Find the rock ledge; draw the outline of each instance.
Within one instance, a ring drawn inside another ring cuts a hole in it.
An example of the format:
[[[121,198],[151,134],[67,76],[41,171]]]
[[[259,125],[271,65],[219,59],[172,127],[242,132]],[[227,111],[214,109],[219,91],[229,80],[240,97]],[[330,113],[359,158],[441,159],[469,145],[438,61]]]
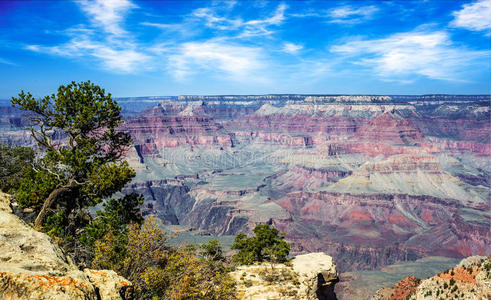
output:
[[[43,233],[36,231],[12,213],[10,206],[10,196],[0,192],[0,300],[9,299],[96,299],[107,300],[128,299],[132,297],[132,283],[110,270],[93,270],[87,269],[81,272],[53,241],[50,237]]]

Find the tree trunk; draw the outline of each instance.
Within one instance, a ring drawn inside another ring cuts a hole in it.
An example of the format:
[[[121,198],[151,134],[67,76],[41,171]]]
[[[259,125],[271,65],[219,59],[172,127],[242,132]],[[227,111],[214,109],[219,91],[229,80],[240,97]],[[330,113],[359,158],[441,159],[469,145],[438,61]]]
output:
[[[40,230],[48,212],[51,207],[56,201],[58,197],[63,194],[68,192],[72,189],[72,185],[64,185],[66,186],[59,187],[53,190],[43,204],[43,205],[35,220],[34,225],[34,226],[36,230]]]

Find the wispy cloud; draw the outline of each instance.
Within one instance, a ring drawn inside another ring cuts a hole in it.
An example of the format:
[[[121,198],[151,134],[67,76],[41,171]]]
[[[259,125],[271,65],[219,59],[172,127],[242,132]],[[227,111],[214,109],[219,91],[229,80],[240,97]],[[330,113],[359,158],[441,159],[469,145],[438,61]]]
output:
[[[81,8],[87,15],[91,21],[95,26],[99,26],[108,33],[119,36],[128,33],[122,28],[121,24],[124,20],[125,16],[130,9],[137,7],[137,6],[128,0],[98,0],[92,1],[85,0],[81,1],[77,1]]]
[[[131,72],[143,66],[150,58],[149,56],[134,49],[134,47],[128,44],[126,48],[122,44],[116,48],[114,45],[108,46],[107,44],[95,41],[90,39],[85,36],[73,37],[68,43],[67,43],[56,46],[50,46],[30,45],[25,48],[29,50],[67,57],[92,57],[101,61],[105,69],[121,72]]]
[[[259,48],[225,44],[221,42],[213,41],[205,42],[192,42],[181,44],[179,52],[171,56],[169,60],[175,77],[178,79],[182,79],[194,73],[204,70],[213,72],[218,71],[218,73],[225,73],[230,79],[237,80],[242,80],[246,77],[252,75],[255,71],[260,70],[263,66],[261,49]]]
[[[205,25],[210,28],[227,31],[238,30],[241,32],[236,36],[239,38],[267,35],[274,33],[269,27],[272,26],[280,26],[285,19],[285,10],[287,9],[287,5],[283,4],[279,4],[271,16],[263,19],[244,20],[241,18],[231,18],[221,15],[216,8],[208,7],[196,9],[192,15],[195,17],[205,20]]]
[[[10,65],[12,66],[16,66],[18,65],[14,63],[9,60],[5,59],[0,57],[0,64]]]
[[[386,38],[378,39],[352,41],[344,44],[331,47],[331,52],[348,56],[353,63],[372,68],[376,74],[384,79],[408,82],[408,78],[412,78],[417,75],[433,79],[456,81],[462,81],[462,70],[467,70],[470,65],[476,65],[482,61],[490,58],[490,51],[476,51],[454,46],[448,35],[445,31],[426,32],[415,31],[404,33],[398,33]]]
[[[294,54],[298,53],[302,48],[303,50],[303,46],[301,45],[289,42],[287,42],[283,44],[283,46],[282,51],[290,54]]]
[[[195,10],[192,15],[198,18],[205,20],[205,25],[208,27],[221,30],[235,30],[242,26],[243,26],[243,21],[239,18],[235,19],[231,19],[218,15],[215,9],[209,7],[200,8]]]
[[[455,27],[459,27],[474,31],[485,31],[487,36],[491,35],[491,0],[481,0],[473,3],[465,4],[462,9],[453,13],[455,18],[452,22],[451,25]]]
[[[348,5],[344,6],[338,7],[328,10],[327,15],[330,23],[353,24],[362,22],[371,19],[373,15],[379,11],[377,7],[372,5],[368,6],[363,6],[355,8],[351,6]]]
[[[91,57],[101,62],[103,67],[108,70],[127,73],[143,67],[142,66],[151,59],[147,54],[138,50],[138,44],[132,40],[132,35],[123,28],[124,21],[129,11],[137,6],[127,0],[98,0],[94,1],[77,1],[81,9],[86,15],[92,27],[89,28],[85,25],[80,25],[74,28],[70,28],[64,31],[64,34],[69,37],[69,42],[54,46],[31,45],[25,46],[28,50],[66,57]]]

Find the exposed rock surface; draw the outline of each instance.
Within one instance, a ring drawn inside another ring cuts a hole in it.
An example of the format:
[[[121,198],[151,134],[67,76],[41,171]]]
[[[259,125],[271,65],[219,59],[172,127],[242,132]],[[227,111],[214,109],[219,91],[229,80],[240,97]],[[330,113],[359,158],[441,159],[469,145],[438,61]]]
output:
[[[238,284],[238,295],[240,299],[249,300],[277,299],[294,300],[312,300],[317,299],[324,300],[337,299],[334,290],[334,286],[339,280],[336,266],[331,257],[323,253],[312,253],[296,256],[291,263],[291,265],[266,263],[239,267],[231,274]]]
[[[471,257],[465,259],[456,267],[421,281],[413,276],[409,276],[395,284],[394,288],[385,288],[380,290],[374,295],[372,299],[382,300],[391,299],[389,300],[410,299],[418,300],[423,299],[467,299],[486,300],[491,298],[491,258]]]
[[[74,264],[46,234],[36,231],[21,220],[17,216],[13,215],[9,205],[10,199],[8,195],[0,193],[0,299],[106,299],[110,300],[125,299],[131,299],[131,283],[113,271],[103,270],[98,271],[86,269],[83,273]]]
[[[184,145],[207,145],[230,146],[233,144],[231,136],[222,130],[222,126],[215,122],[212,117],[205,113],[202,102],[191,103],[186,106],[167,102],[163,102],[156,107],[146,110],[135,118],[131,119],[124,125],[123,129],[131,134],[134,140],[136,151],[141,155],[147,155],[158,153],[160,148],[167,147],[176,147]]]

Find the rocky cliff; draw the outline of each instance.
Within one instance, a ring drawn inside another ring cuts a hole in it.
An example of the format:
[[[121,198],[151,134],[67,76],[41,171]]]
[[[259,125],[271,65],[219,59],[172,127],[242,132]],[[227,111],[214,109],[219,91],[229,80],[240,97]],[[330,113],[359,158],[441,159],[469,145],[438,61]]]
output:
[[[282,264],[266,263],[239,267],[231,274],[238,284],[238,295],[240,299],[247,300],[278,299],[290,300],[328,300],[337,299],[334,290],[335,284],[339,281],[337,269],[331,257],[323,253],[311,253],[297,256],[288,264]]]
[[[80,271],[68,257],[64,255],[61,249],[45,234],[34,230],[12,213],[10,206],[10,199],[8,195],[0,193],[0,299],[95,299],[105,299],[109,300],[126,299],[131,299],[132,293],[131,283],[111,270],[95,270],[87,269]]]
[[[168,102],[162,102],[156,107],[147,110],[127,122],[122,129],[132,135],[135,144],[135,148],[139,155],[149,155],[157,153],[164,148],[169,147],[176,147],[186,145],[194,146],[199,145],[204,145],[233,146],[232,136],[222,130],[222,126],[215,122],[211,116],[206,115],[202,103],[200,102],[189,103],[185,105]]]

